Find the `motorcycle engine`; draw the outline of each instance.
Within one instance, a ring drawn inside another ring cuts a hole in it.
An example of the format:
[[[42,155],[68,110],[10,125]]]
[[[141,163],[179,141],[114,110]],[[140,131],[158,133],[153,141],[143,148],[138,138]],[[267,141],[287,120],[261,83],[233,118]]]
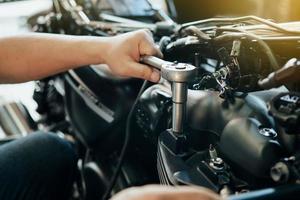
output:
[[[120,78],[111,74],[105,65],[86,66],[39,82],[39,86],[43,85],[48,90],[41,93],[41,86],[36,93],[37,102],[48,102],[62,107],[58,113],[54,113],[48,108],[40,109],[42,114],[48,119],[47,124],[58,124],[53,119],[65,119],[68,124],[67,128],[56,127],[56,129],[73,134],[84,147],[93,151],[94,155],[89,157],[88,162],[96,164],[97,169],[85,168],[100,177],[92,184],[99,184],[102,192],[107,188],[108,177],[110,177],[125,137],[126,120],[131,109],[133,113],[130,123],[131,138],[119,181],[115,187],[115,191],[134,185],[141,185],[149,183],[158,183],[170,185],[196,185],[209,188],[225,196],[242,193],[254,190],[297,183],[299,179],[299,120],[300,112],[299,75],[300,63],[298,59],[300,54],[300,22],[278,23],[252,16],[229,18],[213,18],[182,24],[178,24],[160,11],[153,9],[150,4],[138,4],[142,7],[150,7],[143,12],[135,12],[131,9],[121,9],[121,5],[111,3],[109,9],[101,4],[97,4],[93,1],[54,0],[54,10],[46,15],[37,17],[35,31],[65,34],[110,36],[144,28],[151,30],[155,40],[164,54],[164,59],[174,64],[185,63],[196,66],[196,75],[187,85],[186,111],[184,117],[183,132],[179,134],[172,132],[173,108],[173,83],[165,79],[156,84],[148,84],[146,89],[138,96],[142,84],[141,80]],[[60,97],[51,102],[49,91]],[[97,170],[103,171],[104,175],[98,175]],[[138,95],[137,105],[133,103]],[[102,193],[96,190],[89,189],[96,193]]]

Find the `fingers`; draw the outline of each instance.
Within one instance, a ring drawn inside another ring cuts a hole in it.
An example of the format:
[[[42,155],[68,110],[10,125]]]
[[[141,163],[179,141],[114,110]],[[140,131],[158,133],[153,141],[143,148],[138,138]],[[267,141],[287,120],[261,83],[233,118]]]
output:
[[[143,30],[139,32],[140,36],[139,51],[141,56],[142,55],[149,55],[156,56],[162,58],[163,56],[162,52],[160,50],[155,43],[152,36],[151,32]]]
[[[156,70],[146,65],[138,63],[133,62],[130,64],[131,72],[133,72],[129,75],[138,78],[140,78],[151,81],[152,82],[158,82],[160,79],[160,73]]]
[[[109,40],[110,45],[108,45],[110,50],[106,54],[105,59],[105,63],[109,65],[112,72],[116,75],[129,77],[133,77],[145,79],[154,82],[158,82],[160,79],[160,73],[156,70],[149,66],[139,63],[141,55],[145,55],[162,57],[162,53],[156,45],[149,31],[143,30],[133,32],[114,37]],[[118,58],[117,60],[114,58]]]
[[[143,55],[156,56],[162,58],[163,56],[162,52],[159,49],[156,45],[152,37],[152,35],[150,31],[146,31],[144,30],[140,32],[141,36],[140,34],[139,51],[140,56]],[[155,69],[153,69],[153,68],[143,64],[139,64],[135,66],[138,67],[140,67],[140,71],[135,71],[138,73],[136,77],[141,78],[152,81],[153,82],[158,82],[160,79],[160,72]]]

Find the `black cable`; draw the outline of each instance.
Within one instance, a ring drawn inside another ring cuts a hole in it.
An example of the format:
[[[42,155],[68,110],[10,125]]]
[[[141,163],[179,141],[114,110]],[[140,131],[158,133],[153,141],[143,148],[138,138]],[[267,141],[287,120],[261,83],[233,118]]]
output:
[[[219,36],[218,36],[213,39],[215,43],[219,43],[228,40],[240,39],[244,37],[250,40],[256,40],[268,58],[270,62],[270,64],[273,70],[277,70],[280,69],[280,66],[272,50],[269,45],[258,36],[254,34],[244,31],[240,30],[242,31],[237,33],[226,34]],[[230,30],[229,28],[228,30]]]
[[[85,200],[87,195],[87,188],[84,172],[84,168],[86,163],[87,163],[90,153],[90,149],[87,149],[85,153],[84,159],[82,159],[80,174],[81,178],[81,182],[82,186],[81,184],[82,189],[81,187],[82,190],[80,194],[82,200]]]
[[[126,121],[126,127],[125,138],[124,142],[116,169],[112,177],[109,185],[103,197],[103,200],[108,200],[119,175],[121,171],[121,168],[123,164],[128,148],[128,146],[130,139],[131,131],[130,133],[131,127],[131,119],[133,115],[133,113],[142,93],[145,89],[147,85],[148,81],[144,81],[136,98],[130,111]]]

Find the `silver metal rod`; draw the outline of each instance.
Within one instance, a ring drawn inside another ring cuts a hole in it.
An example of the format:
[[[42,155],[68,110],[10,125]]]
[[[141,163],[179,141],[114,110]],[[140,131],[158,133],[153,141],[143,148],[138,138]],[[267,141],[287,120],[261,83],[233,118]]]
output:
[[[165,61],[156,57],[152,56],[144,56],[140,59],[140,63],[141,62],[145,64],[149,65],[156,68],[156,69],[161,70],[161,68],[163,64],[167,64],[168,62]]]
[[[186,105],[185,103],[181,104],[173,102],[172,111],[172,131],[177,134],[182,134],[183,132],[183,127],[185,119],[185,115]]]
[[[173,82],[172,85],[172,99],[173,103],[172,114],[172,130],[174,133],[181,134],[183,133],[183,127],[185,120],[186,110],[187,90],[187,84],[185,83],[179,83]]]
[[[172,101],[176,103],[182,103],[186,102],[187,98],[187,85],[186,83],[174,82],[172,84]]]

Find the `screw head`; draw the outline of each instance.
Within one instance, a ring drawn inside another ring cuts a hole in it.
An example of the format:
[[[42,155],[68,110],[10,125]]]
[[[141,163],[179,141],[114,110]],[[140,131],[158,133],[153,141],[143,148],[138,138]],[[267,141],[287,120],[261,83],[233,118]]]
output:
[[[180,69],[178,70],[182,69],[186,69],[187,67],[187,65],[185,64],[177,64],[176,66],[175,64],[175,69]]]

